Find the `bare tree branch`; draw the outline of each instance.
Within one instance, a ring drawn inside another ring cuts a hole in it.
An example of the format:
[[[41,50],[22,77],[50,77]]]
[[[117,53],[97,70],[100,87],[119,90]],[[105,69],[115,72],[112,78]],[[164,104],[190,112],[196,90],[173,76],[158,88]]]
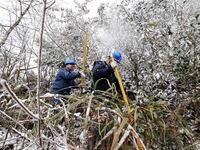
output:
[[[4,45],[9,36],[16,26],[18,26],[24,16],[28,11],[30,8],[30,7],[34,0],[31,0],[29,4],[26,9],[22,12],[20,16],[13,25],[10,26],[10,27],[5,34],[4,38],[0,41],[0,48]]]
[[[30,111],[21,101],[11,89],[7,82],[5,81],[7,80],[1,79],[0,78],[0,82],[4,88],[4,89],[8,91],[8,92],[11,96],[20,106],[28,115],[36,119],[39,119],[38,115],[35,114]]]

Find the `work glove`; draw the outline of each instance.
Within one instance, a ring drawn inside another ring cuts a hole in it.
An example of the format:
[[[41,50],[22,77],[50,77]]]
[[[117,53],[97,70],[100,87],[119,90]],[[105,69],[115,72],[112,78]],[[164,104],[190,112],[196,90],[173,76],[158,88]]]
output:
[[[79,72],[82,78],[83,76],[85,79],[86,76],[84,72],[83,71],[79,71]]]
[[[111,64],[110,64],[113,69],[116,67],[117,67],[117,65],[115,61],[112,61]]]

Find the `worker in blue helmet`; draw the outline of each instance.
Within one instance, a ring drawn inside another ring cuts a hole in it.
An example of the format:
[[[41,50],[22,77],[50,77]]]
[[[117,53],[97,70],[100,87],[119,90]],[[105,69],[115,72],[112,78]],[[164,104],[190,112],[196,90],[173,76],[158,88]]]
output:
[[[116,62],[120,63],[122,58],[121,55],[121,53],[117,51],[113,51],[112,54],[112,56]]]
[[[57,74],[53,83],[52,90],[53,93],[56,94],[69,95],[71,91],[71,88],[75,86],[76,85],[74,80],[77,78],[79,78],[83,76],[85,76],[85,74],[81,71],[74,71],[74,68],[76,64],[74,60],[72,59],[67,59],[65,62],[64,67],[59,70]]]
[[[117,65],[117,63],[120,63],[122,58],[121,55],[121,53],[117,51],[113,51],[110,56],[108,56],[106,61],[95,61],[93,67],[92,71],[93,75],[93,83],[92,87],[95,91],[97,90],[106,91],[111,88],[112,85],[114,84],[118,93],[122,93],[120,91],[120,87],[117,79],[114,73],[114,69]],[[114,61],[111,60],[113,60],[112,57],[114,58]]]

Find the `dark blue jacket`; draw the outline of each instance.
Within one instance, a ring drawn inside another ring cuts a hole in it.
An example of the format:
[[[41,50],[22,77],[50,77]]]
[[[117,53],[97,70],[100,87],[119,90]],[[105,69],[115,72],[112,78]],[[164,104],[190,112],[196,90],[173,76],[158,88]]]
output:
[[[71,88],[69,87],[74,86],[75,86],[75,84],[74,79],[79,77],[81,76],[79,72],[70,72],[65,68],[61,68],[58,72],[55,79],[53,83],[53,88],[52,86],[53,93],[58,94],[62,94],[66,95],[70,94]]]
[[[120,92],[120,89],[118,81],[116,77],[115,76],[114,71],[110,64],[108,64],[104,61],[96,61],[95,63],[94,61],[93,71],[92,69],[93,75],[93,88],[96,90],[100,90],[105,91],[110,88],[110,85],[115,84],[117,91]]]

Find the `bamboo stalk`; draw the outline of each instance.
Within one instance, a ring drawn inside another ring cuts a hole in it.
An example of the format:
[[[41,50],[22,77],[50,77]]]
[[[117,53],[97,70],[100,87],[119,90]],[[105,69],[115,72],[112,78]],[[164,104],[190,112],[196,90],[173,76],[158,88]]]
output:
[[[139,150],[146,150],[146,148],[143,142],[137,133],[131,125],[128,125],[131,130],[132,130],[132,134],[134,138],[135,144],[138,148],[136,149]]]
[[[114,150],[118,150],[122,145],[129,135],[131,131],[131,128],[128,126],[123,135],[118,143],[118,145],[117,143],[115,147]]]
[[[101,145],[104,140],[105,140],[114,133],[117,129],[117,127],[115,125],[111,130],[107,132],[107,133],[98,143],[95,147],[94,150],[95,150]]]
[[[86,32],[86,34],[84,42],[83,55],[83,67],[82,68],[84,73],[86,73],[86,69],[87,59],[87,48],[88,36],[88,32]],[[81,80],[81,84],[82,86],[86,84],[86,80],[85,77],[82,77]]]
[[[128,118],[123,118],[122,122],[115,133],[113,138],[112,145],[110,149],[111,150],[116,150],[113,148],[115,148],[118,142],[120,134],[121,134],[124,127],[127,123],[128,122]]]

